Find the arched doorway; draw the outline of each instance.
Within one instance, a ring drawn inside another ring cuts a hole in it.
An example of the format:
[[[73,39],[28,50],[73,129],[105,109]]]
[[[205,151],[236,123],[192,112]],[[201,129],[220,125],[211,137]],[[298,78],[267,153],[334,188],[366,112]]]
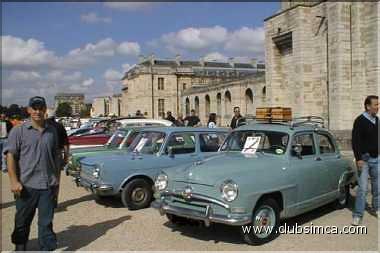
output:
[[[190,115],[190,100],[187,96],[185,103],[185,110],[186,116]]]
[[[253,93],[251,89],[249,87],[245,92],[245,114],[248,115],[254,115],[253,100]]]
[[[216,99],[217,105],[217,118],[218,122],[221,122],[222,112],[222,97],[221,93],[217,93]]]
[[[196,114],[197,115],[199,116],[199,99],[197,95],[194,100],[195,108],[194,107]]]
[[[211,104],[210,100],[210,96],[207,94],[205,97],[205,114],[206,118],[209,116],[210,112],[210,104]]]
[[[231,116],[232,109],[231,106],[231,95],[230,91],[226,91],[224,95],[225,112],[225,118],[230,118]]]

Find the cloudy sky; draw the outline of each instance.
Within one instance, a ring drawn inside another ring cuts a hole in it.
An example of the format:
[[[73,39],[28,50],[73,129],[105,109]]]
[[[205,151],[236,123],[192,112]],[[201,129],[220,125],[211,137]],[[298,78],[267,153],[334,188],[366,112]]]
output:
[[[137,2],[99,2],[95,3],[2,3],[2,98],[1,105],[15,104],[26,105],[28,98],[35,95],[41,95],[47,98],[49,105],[53,105],[54,95],[58,92],[85,92],[87,102],[91,102],[93,97],[120,93],[121,89],[120,79],[125,71],[138,62],[138,55],[148,56],[153,53],[158,58],[172,58],[179,53],[183,59],[198,59],[203,56],[210,60],[225,60],[232,56],[245,62],[252,58],[264,59],[264,40],[263,19],[275,13],[279,7],[278,3],[162,3]]]

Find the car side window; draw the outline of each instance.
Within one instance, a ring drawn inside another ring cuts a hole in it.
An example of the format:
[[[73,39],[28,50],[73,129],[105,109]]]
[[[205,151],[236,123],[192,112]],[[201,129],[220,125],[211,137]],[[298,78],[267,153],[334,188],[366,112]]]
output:
[[[296,156],[296,154],[293,149],[297,144],[300,144],[302,148],[301,156],[315,155],[316,154],[314,142],[313,138],[313,134],[309,133],[307,134],[301,134],[294,137],[292,143],[292,156]]]
[[[320,134],[318,134],[318,142],[321,155],[322,154],[335,153],[335,148],[331,140],[331,138],[326,135]]]
[[[225,134],[221,133],[203,133],[199,135],[200,147],[201,152],[217,152],[219,148],[223,143],[225,138]]]
[[[175,154],[181,154],[194,153],[195,151],[195,138],[194,134],[190,133],[175,133],[170,136],[165,151],[167,154],[170,146],[172,149],[172,153]]]

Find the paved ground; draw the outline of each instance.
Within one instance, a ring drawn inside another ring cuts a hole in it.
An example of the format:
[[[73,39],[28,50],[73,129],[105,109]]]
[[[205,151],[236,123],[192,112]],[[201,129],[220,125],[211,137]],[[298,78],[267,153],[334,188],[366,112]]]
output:
[[[366,213],[364,224],[368,229],[368,235],[282,235],[275,240],[263,246],[255,247],[246,245],[240,238],[238,230],[227,226],[217,225],[210,228],[205,228],[193,226],[176,226],[169,223],[165,217],[161,217],[156,210],[148,209],[137,211],[129,211],[113,200],[101,203],[97,203],[91,195],[83,189],[75,187],[69,178],[63,175],[59,207],[55,217],[54,228],[58,237],[60,250],[194,250],[233,250],[271,250],[275,251],[284,250],[345,250],[350,251],[367,250],[378,251],[378,219]],[[351,220],[351,209],[335,210],[330,204],[307,214],[286,221],[285,223],[310,225],[311,221],[315,225],[335,225],[341,227],[349,224]],[[13,228],[14,202],[9,191],[9,181],[7,175],[2,174],[1,228],[2,236],[2,250],[12,250],[13,246],[10,241],[10,234]],[[29,245],[29,250],[38,250],[36,235],[36,223],[34,220]]]

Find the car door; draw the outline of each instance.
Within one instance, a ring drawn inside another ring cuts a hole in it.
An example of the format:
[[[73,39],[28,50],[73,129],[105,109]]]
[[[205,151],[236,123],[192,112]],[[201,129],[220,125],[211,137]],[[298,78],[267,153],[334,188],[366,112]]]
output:
[[[195,134],[190,132],[177,132],[173,133],[169,136],[161,156],[162,164],[160,161],[161,167],[168,167],[175,166],[181,164],[200,160],[199,153],[196,147],[197,140]],[[169,148],[173,149],[170,155]]]
[[[323,166],[323,164],[318,155],[315,143],[313,132],[305,131],[307,132],[298,133],[293,136],[291,144],[290,161],[292,170],[294,170],[296,177],[295,181],[297,185],[297,199],[299,211],[304,211],[310,208],[316,200],[315,198],[321,194],[322,194],[321,180],[320,176],[320,172]],[[297,156],[293,149],[297,144],[301,145],[302,150],[300,156]]]
[[[200,159],[204,159],[211,156],[216,154],[218,152],[219,148],[223,143],[225,139],[227,134],[226,133],[214,132],[211,132],[207,133],[199,133],[198,137],[199,139],[199,148],[200,154],[199,152]]]
[[[316,135],[317,144],[319,153],[326,170],[326,180],[328,184],[324,192],[332,192],[338,189],[338,184],[340,177],[342,174],[344,169],[342,165],[339,153],[333,142],[332,136],[327,133],[323,132],[317,132]]]

